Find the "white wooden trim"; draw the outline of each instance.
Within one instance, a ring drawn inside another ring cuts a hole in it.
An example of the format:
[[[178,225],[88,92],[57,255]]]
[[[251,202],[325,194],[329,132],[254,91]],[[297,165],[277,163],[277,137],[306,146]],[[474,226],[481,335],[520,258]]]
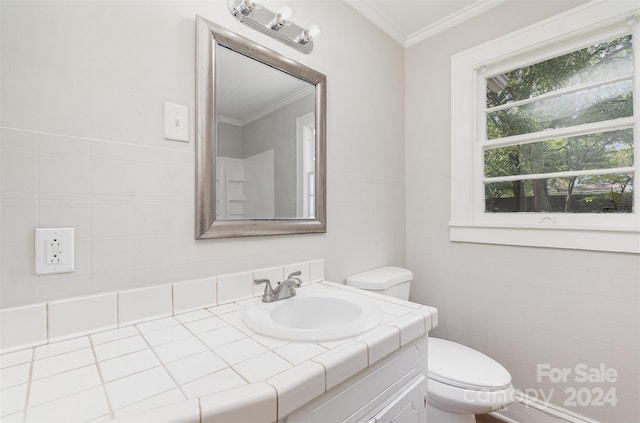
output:
[[[455,55],[451,59],[452,100],[451,145],[451,210],[450,237],[452,241],[544,247],[628,252],[640,254],[640,202],[637,188],[634,197],[634,213],[626,214],[512,213],[485,213],[484,199],[482,147],[513,143],[514,139],[485,141],[481,135],[484,129],[484,77],[489,74],[522,65],[524,55],[532,54],[538,61],[544,54],[542,48],[563,43],[574,46],[585,45],[586,40],[600,39],[606,34],[632,33],[636,41],[640,38],[638,19],[640,8],[637,3],[608,0],[597,0]],[[635,78],[634,108],[637,116],[624,120],[616,120],[614,128],[635,127],[635,153],[640,153],[640,126],[637,112],[640,108],[640,78]],[[561,133],[596,129],[596,123],[573,128],[556,130]],[[636,48],[634,59],[636,72],[640,69],[640,54]],[[548,137],[552,130],[542,134],[526,134],[531,138]],[[632,26],[627,26],[626,19],[633,15],[637,16]],[[639,161],[636,157],[636,164],[631,170],[638,173]]]

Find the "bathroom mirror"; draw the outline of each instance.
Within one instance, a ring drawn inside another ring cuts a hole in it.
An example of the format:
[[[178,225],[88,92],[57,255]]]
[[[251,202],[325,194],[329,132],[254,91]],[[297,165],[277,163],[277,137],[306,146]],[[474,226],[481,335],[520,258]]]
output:
[[[197,20],[196,101],[196,239],[322,232],[326,232],[325,186],[325,143],[326,79],[324,75],[198,16]]]

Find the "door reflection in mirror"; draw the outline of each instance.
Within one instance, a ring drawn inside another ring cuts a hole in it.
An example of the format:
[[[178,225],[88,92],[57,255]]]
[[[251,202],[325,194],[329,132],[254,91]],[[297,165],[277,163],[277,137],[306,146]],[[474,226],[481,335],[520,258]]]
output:
[[[218,91],[216,102],[217,153],[216,162],[216,217],[220,219],[303,219],[315,217],[314,191],[313,187],[315,170],[315,86],[307,82],[227,48],[219,48],[217,53],[216,84]]]

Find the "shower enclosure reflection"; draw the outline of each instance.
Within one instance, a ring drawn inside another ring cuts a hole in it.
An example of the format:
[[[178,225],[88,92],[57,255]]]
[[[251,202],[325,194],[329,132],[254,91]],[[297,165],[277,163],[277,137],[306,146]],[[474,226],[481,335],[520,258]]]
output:
[[[314,217],[312,184],[315,169],[315,86],[222,46],[217,53],[216,84],[218,88],[216,109],[217,152],[216,165],[216,218],[280,219],[285,218],[302,219]]]

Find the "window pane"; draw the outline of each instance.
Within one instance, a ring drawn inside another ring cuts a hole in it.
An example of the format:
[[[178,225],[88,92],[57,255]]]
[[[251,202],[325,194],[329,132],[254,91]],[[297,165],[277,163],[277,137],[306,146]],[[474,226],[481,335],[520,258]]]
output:
[[[597,169],[602,169],[632,166],[634,162],[633,147],[633,128],[628,129],[563,138],[552,139],[534,143],[486,149],[484,155],[485,177],[493,177]]]
[[[488,108],[506,104],[535,97],[545,93],[590,82],[601,82],[633,74],[632,37],[629,35],[624,37],[605,42],[544,61],[539,63],[487,78],[487,99],[486,104]]]
[[[485,212],[553,212],[576,213],[631,213],[633,209],[633,174],[611,174],[606,175],[530,180],[523,180],[510,182],[490,183],[485,185]]]
[[[632,80],[626,80],[552,98],[506,109],[488,113],[487,118],[487,139],[493,139],[536,132],[545,130],[632,116],[633,112]]]

